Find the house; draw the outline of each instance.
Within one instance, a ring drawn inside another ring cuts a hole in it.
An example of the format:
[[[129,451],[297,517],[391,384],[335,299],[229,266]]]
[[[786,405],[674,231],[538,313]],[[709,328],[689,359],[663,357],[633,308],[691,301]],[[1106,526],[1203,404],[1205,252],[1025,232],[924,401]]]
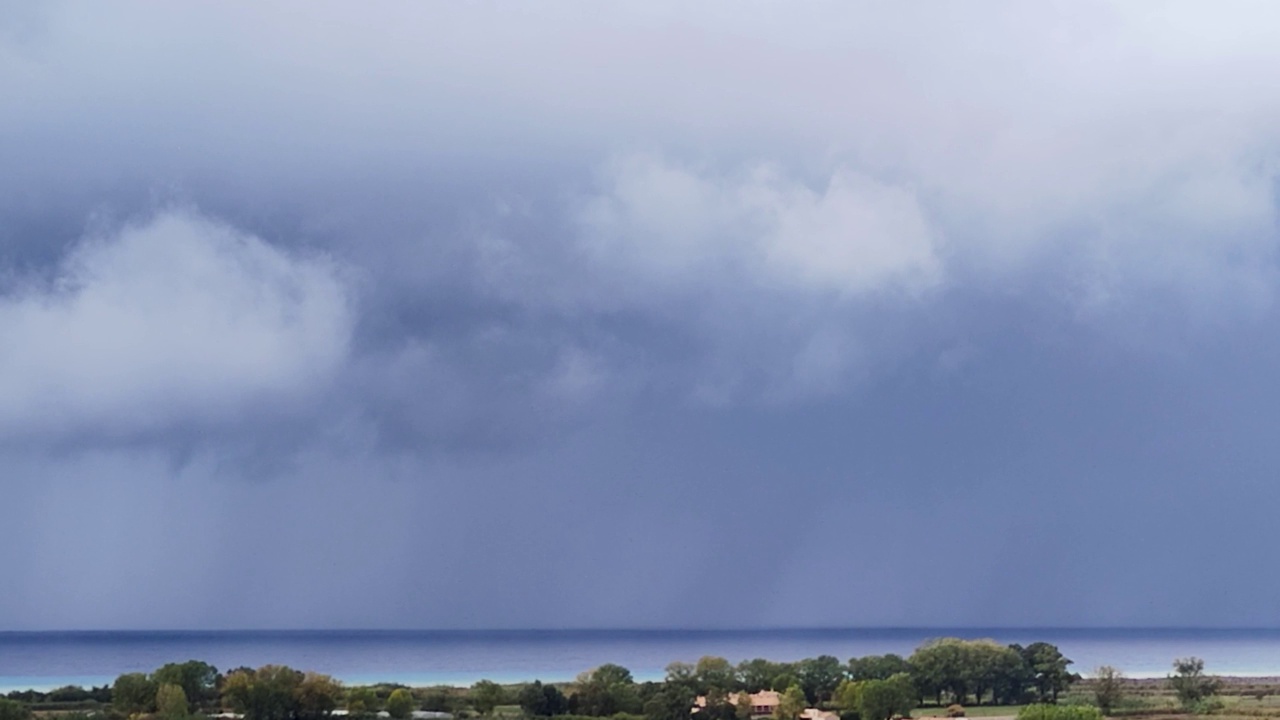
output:
[[[756,693],[750,693],[751,711],[752,717],[772,716],[780,703],[780,693],[772,690],[766,690]],[[695,701],[694,713],[706,706],[707,700],[705,696],[698,696]],[[739,698],[739,693],[728,693],[727,700],[730,705],[736,705]]]

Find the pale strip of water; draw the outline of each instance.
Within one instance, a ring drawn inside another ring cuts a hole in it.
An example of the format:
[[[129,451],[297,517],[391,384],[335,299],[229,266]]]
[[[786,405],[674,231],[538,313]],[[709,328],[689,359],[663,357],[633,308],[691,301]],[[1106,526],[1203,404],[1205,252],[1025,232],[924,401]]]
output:
[[[703,655],[721,655],[735,662],[756,657],[782,661],[827,654],[841,658],[894,652],[905,656],[930,637],[992,638],[1004,643],[1046,641],[1058,645],[1075,663],[1071,669],[1087,674],[1104,663],[1117,667],[1133,677],[1164,676],[1175,658],[1194,655],[1206,660],[1208,670],[1221,675],[1254,676],[1280,675],[1280,630],[1096,629],[937,629],[831,629],[727,631],[373,631],[0,633],[0,690],[103,684],[122,672],[149,671],[167,662],[200,659],[223,669],[272,663],[331,674],[349,683],[398,682],[412,685],[469,684],[481,678],[510,682],[538,679],[561,682],[602,663],[613,662],[630,668],[638,679],[659,679],[666,664],[674,660],[692,661]]]

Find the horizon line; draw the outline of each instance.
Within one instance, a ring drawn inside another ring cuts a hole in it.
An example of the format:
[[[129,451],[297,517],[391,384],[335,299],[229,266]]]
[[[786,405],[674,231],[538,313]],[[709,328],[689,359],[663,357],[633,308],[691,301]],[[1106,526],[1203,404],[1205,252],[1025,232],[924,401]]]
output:
[[[1280,631],[1280,626],[1206,625],[853,625],[844,626],[817,625],[811,626],[709,627],[672,626],[668,627],[442,627],[251,627],[229,628],[78,628],[0,629],[0,635],[27,634],[176,634],[309,633],[384,634],[395,633],[440,634],[515,633],[541,634],[562,633],[630,633],[635,634],[680,633],[703,634],[728,633],[847,632],[927,632],[934,631],[1045,632],[1138,631],[1222,631],[1242,632],[1257,631],[1269,632]]]

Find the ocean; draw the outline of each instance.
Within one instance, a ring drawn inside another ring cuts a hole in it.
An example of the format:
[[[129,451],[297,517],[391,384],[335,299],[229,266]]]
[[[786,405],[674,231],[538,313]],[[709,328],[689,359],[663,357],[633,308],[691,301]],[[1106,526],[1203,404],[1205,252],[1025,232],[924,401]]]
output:
[[[274,663],[330,674],[348,683],[397,682],[413,685],[466,684],[485,678],[501,682],[570,680],[580,672],[610,661],[628,667],[639,680],[660,679],[667,664],[674,660],[693,661],[704,655],[724,656],[734,662],[757,657],[783,661],[826,654],[841,658],[894,652],[905,656],[927,639],[936,637],[991,638],[1004,643],[1045,641],[1057,644],[1074,663],[1072,670],[1087,674],[1101,664],[1116,666],[1132,677],[1163,677],[1176,657],[1197,656],[1206,660],[1206,670],[1221,675],[1280,676],[1280,630],[1094,629],[1028,629],[934,628],[926,629],[836,629],[720,631],[673,630],[649,631],[280,631],[211,632],[0,632],[0,692],[29,688],[46,689],[69,684],[102,685],[124,672],[149,671],[167,662],[200,659],[223,670]]]

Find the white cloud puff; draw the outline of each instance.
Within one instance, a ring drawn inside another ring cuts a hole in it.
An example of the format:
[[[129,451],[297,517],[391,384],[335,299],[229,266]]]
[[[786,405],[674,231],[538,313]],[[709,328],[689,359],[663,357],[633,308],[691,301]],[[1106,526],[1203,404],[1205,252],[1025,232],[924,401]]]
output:
[[[338,270],[329,260],[288,255],[257,238],[191,212],[170,211],[106,237],[87,237],[66,254],[52,283],[22,282],[0,301],[0,432],[11,434],[50,428],[129,433],[186,421],[205,422],[230,418],[259,402],[267,403],[301,397],[331,376],[346,357],[353,319],[350,295]]]
[[[614,274],[633,274],[645,282],[663,285],[703,284],[727,270],[739,280],[770,289],[833,294],[845,298],[888,289],[917,291],[938,284],[943,272],[937,251],[939,241],[912,189],[886,184],[859,173],[841,169],[816,190],[766,164],[738,174],[721,175],[702,173],[649,156],[633,156],[615,164],[607,177],[605,190],[588,201],[580,214],[584,251],[595,265]]]

